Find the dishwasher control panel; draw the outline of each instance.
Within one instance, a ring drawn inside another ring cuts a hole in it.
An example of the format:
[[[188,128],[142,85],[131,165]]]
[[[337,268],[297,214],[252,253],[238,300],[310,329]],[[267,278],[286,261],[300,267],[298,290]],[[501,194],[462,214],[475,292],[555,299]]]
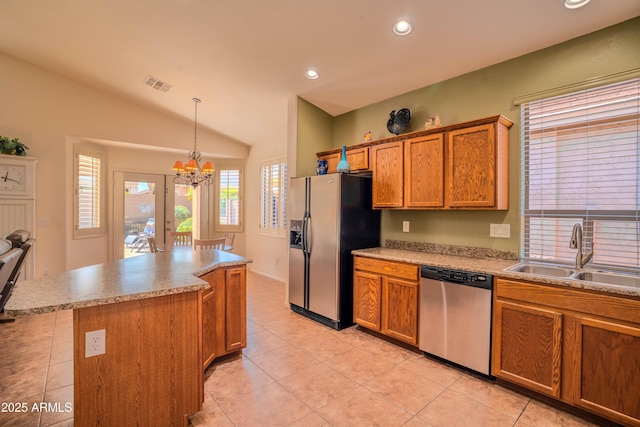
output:
[[[424,278],[445,282],[456,283],[463,285],[489,289],[493,289],[493,276],[491,275],[470,272],[458,270],[454,270],[431,266],[425,265],[421,265],[421,277]]]

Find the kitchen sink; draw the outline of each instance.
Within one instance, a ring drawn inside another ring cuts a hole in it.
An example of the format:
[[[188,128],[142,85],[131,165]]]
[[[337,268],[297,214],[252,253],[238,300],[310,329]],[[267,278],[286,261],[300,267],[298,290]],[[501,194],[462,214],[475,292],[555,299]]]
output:
[[[568,278],[573,275],[577,271],[571,269],[559,266],[552,266],[542,265],[530,263],[521,263],[514,266],[505,269],[506,271],[510,271],[530,274],[554,277],[564,278]]]
[[[595,282],[618,286],[633,287],[640,288],[640,277],[632,275],[593,271],[582,271],[575,273],[573,279]]]
[[[543,276],[571,280],[595,282],[608,285],[640,288],[640,276],[632,273],[620,273],[611,271],[591,270],[578,270],[563,266],[547,265],[525,262],[507,268],[503,271],[508,271],[529,274],[533,276]]]

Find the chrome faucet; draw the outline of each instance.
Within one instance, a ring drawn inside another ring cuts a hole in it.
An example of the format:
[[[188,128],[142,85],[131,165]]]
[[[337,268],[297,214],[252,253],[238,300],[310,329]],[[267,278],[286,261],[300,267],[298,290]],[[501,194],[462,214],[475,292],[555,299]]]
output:
[[[581,269],[590,261],[593,256],[593,250],[590,251],[585,255],[583,257],[582,227],[581,223],[576,223],[573,228],[572,234],[569,247],[573,249],[578,249],[576,257],[576,269]]]

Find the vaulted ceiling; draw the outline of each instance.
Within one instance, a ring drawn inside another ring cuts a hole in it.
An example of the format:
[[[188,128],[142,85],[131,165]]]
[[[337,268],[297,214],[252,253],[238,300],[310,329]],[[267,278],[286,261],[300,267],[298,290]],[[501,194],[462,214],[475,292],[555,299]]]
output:
[[[470,0],[448,1],[407,0],[175,0],[0,0],[0,52],[93,86],[116,93],[141,104],[193,119],[193,96],[203,99],[198,111],[199,124],[250,145],[286,140],[287,101],[297,94],[333,116],[499,62],[569,40],[640,15],[640,0],[593,0],[576,11],[565,8],[562,0]],[[395,36],[390,27],[401,17],[410,20],[414,31],[406,37]],[[144,83],[149,75],[172,86],[167,92],[156,90]],[[318,80],[307,80],[302,73],[311,66],[321,74]]]

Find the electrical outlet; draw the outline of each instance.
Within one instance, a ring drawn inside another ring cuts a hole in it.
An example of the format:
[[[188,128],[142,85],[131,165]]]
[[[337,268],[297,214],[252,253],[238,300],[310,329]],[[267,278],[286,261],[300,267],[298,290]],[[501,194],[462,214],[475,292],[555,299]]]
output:
[[[86,332],[85,337],[85,358],[87,358],[100,355],[105,354],[106,348],[106,332],[105,328],[104,329]]]
[[[410,221],[403,221],[402,231],[405,232],[409,232],[410,228]]]
[[[510,238],[510,224],[490,224],[490,237],[506,238]]]

